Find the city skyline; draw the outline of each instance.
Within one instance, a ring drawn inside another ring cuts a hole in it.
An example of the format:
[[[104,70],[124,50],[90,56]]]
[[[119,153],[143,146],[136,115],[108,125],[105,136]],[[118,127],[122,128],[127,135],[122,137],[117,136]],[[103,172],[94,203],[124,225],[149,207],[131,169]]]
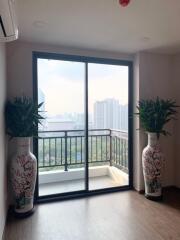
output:
[[[89,124],[88,124],[90,129],[117,129],[125,131],[128,131],[128,105],[122,105],[118,103],[120,102],[116,99],[110,98],[112,99],[105,99],[102,101],[96,101],[94,104],[94,109],[93,114],[89,114]],[[85,124],[84,114],[83,113],[71,112],[64,112],[66,113],[56,115],[54,116],[50,116],[46,115],[46,120],[43,120],[43,125],[42,129],[50,131],[59,130],[64,130],[83,129]],[[44,101],[45,101],[45,97],[42,91],[39,88],[39,102]]]
[[[54,60],[38,59],[38,85],[44,93],[46,100],[45,107],[45,111],[50,115],[56,115],[61,114],[67,112],[74,112],[83,113],[84,111],[84,63]],[[128,104],[128,67],[126,66],[107,65],[101,64],[95,64],[91,63],[89,66],[89,112],[92,113],[93,111],[93,106],[96,101],[101,101],[106,98],[115,98],[119,100],[120,104]]]

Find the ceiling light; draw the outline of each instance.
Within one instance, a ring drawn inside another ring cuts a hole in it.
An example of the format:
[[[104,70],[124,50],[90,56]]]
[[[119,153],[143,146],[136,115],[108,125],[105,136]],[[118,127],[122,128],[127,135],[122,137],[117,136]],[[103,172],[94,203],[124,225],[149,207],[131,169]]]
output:
[[[142,37],[141,40],[143,42],[149,42],[150,40],[150,38],[148,37]]]
[[[47,25],[47,23],[43,21],[34,21],[33,24],[34,27],[38,28],[42,28]]]

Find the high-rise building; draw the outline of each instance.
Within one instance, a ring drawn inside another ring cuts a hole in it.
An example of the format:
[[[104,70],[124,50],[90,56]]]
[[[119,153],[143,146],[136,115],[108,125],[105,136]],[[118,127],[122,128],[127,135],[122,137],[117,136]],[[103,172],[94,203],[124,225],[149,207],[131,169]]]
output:
[[[118,100],[114,99],[106,99],[104,100],[95,102],[94,107],[94,128],[99,129],[119,129],[125,131],[129,130],[128,129],[128,105],[120,105]]]
[[[105,109],[105,105],[106,105],[104,101],[97,101],[96,103],[95,101],[94,108],[94,128],[97,129],[104,129],[105,127],[105,118],[104,118],[106,110]]]

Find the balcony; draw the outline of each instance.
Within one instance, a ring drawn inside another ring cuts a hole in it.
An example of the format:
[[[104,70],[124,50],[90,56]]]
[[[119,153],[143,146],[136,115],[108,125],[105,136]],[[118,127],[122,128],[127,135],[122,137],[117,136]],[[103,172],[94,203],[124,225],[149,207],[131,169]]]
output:
[[[74,191],[80,190],[84,190],[85,182],[84,184],[85,172],[85,162],[84,151],[85,147],[84,140],[84,130],[67,130],[63,131],[47,131],[39,132],[38,148],[39,170],[39,190],[40,196]],[[111,187],[128,185],[128,133],[123,131],[108,129],[95,129],[89,130],[88,143],[88,148],[89,178],[89,187],[91,190]]]

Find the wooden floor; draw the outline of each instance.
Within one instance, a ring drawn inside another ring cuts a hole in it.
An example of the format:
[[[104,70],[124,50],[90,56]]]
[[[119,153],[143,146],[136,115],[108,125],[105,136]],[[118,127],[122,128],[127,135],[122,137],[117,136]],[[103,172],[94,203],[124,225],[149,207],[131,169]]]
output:
[[[14,217],[10,216],[9,217],[6,229],[5,239],[8,240],[180,240],[180,192],[174,189],[166,190],[163,202],[159,203],[145,199],[143,195],[141,195],[134,191],[129,191],[102,195],[81,199],[71,200],[45,204],[38,205],[36,211],[33,216],[22,220],[14,219]]]

